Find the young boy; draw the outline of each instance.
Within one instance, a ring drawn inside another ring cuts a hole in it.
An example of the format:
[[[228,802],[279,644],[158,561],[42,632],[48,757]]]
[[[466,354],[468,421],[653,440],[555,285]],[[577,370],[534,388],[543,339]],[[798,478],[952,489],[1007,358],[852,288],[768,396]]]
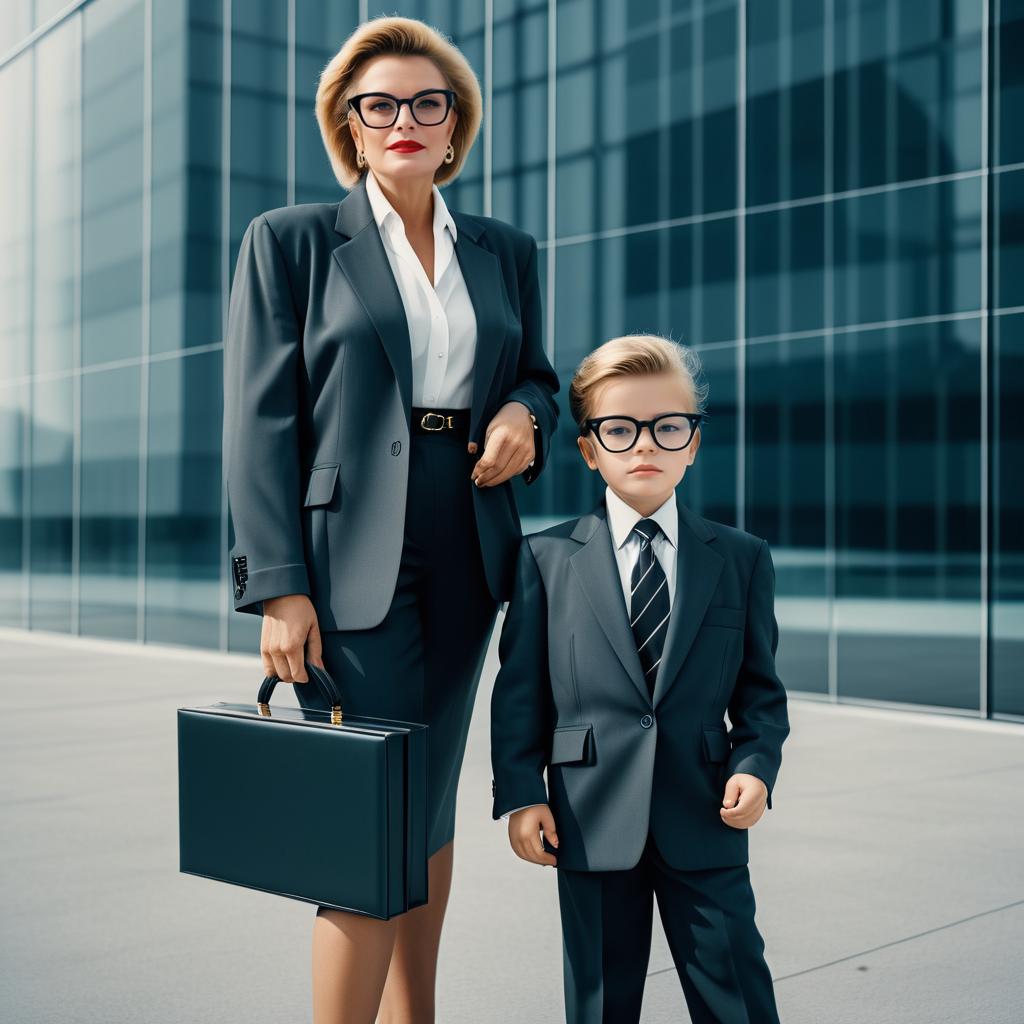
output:
[[[590,470],[598,470],[607,485],[601,501],[589,514],[522,538],[515,583],[499,642],[500,669],[492,695],[493,818],[508,817],[510,845],[524,860],[558,867],[566,1020],[571,1024],[639,1022],[652,930],[654,896],[693,1022],[768,1024],[779,1021],[748,871],[748,832],[770,804],[788,725],[786,692],[775,671],[774,566],[763,539],[702,517],[676,500],[675,489],[698,452],[704,395],[696,385],[699,365],[694,352],[657,336],[635,335],[611,340],[583,359],[572,381],[568,402],[581,434],[577,444]]]

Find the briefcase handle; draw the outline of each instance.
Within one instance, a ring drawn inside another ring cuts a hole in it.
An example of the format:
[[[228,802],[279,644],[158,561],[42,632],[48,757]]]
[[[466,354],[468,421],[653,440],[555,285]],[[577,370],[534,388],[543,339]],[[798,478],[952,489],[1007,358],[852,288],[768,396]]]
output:
[[[304,661],[305,668],[310,679],[317,687],[331,709],[332,724],[342,724],[341,696],[336,684],[330,675],[326,670],[308,661]],[[269,701],[280,678],[276,675],[269,675],[264,678],[259,691],[257,703],[260,715],[270,716]]]

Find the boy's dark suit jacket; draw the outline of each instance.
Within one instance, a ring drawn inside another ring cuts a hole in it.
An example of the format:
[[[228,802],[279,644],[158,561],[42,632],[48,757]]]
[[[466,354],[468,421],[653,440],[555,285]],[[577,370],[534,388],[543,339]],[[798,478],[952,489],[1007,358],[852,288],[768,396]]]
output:
[[[322,629],[363,629],[380,624],[392,601],[403,544],[412,400],[412,366],[409,333],[404,308],[367,196],[364,177],[340,202],[298,205],[266,211],[252,220],[243,234],[231,291],[224,354],[223,448],[230,515],[236,536],[230,550],[235,610],[261,614],[263,600],[284,594],[309,593]],[[544,352],[536,243],[531,235],[498,219],[451,211],[458,229],[455,251],[477,319],[477,337],[469,434],[483,454],[483,434],[491,418],[505,402],[520,400],[537,418],[535,464],[522,475],[528,485],[541,473],[557,421],[559,381]],[[473,495],[485,573],[492,597],[503,602],[511,595],[516,554],[522,535],[511,481],[478,489],[467,479]]]
[[[519,552],[516,582],[499,641],[501,666],[492,694],[493,817],[531,803],[549,803],[558,835],[557,866],[577,870],[622,870],[637,865],[650,829],[663,856],[675,868],[686,870],[744,864],[748,858],[748,831],[727,826],[719,815],[726,779],[736,771],[756,775],[768,786],[768,807],[789,728],[786,693],[774,667],[778,630],[774,610],[774,567],[766,541],[743,531],[703,518],[684,506],[676,495],[679,521],[676,581],[666,640],[652,701],[647,690],[620,583],[604,500],[589,514],[523,538]],[[547,793],[541,777],[547,766]]]

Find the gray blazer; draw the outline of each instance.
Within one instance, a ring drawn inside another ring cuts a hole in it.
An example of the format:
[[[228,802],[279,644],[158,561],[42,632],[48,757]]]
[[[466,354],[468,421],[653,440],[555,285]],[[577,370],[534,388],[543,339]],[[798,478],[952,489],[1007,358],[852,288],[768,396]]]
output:
[[[306,204],[270,210],[253,218],[243,236],[233,278],[224,351],[223,448],[230,520],[234,533],[230,549],[235,611],[261,614],[264,599],[287,594],[310,594],[321,629],[364,629],[381,623],[393,597],[403,542],[409,452],[412,382],[410,340],[404,308],[366,193],[365,178],[338,203]],[[517,399],[537,418],[535,463],[522,475],[529,485],[543,469],[557,418],[558,378],[544,352],[536,240],[529,234],[497,219],[451,211],[458,228],[455,250],[476,315],[478,332],[469,433],[482,455],[485,427],[502,404]],[[512,591],[516,552],[522,534],[511,482],[479,488],[472,486],[487,583],[495,600],[507,601]]]
[[[580,870],[623,870],[638,863],[650,828],[664,858],[681,870],[744,864],[748,856],[748,831],[727,826],[719,816],[725,781],[735,772],[754,774],[768,786],[768,807],[789,729],[786,692],[774,669],[778,632],[774,611],[774,568],[767,542],[744,531],[700,517],[678,500],[678,559],[672,609],[652,701],[645,682],[620,583],[604,498],[590,513],[523,538],[519,551],[515,590],[507,610],[499,643],[501,666],[492,693],[491,714],[493,818],[530,803],[549,803],[559,839],[558,867]]]

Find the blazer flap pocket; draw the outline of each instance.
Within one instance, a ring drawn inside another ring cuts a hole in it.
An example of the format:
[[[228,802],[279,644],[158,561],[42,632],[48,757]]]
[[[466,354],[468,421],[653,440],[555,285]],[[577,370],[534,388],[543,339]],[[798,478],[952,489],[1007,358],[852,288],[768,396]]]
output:
[[[304,507],[318,506],[328,504],[333,498],[339,467],[338,463],[315,466],[311,469],[304,503]]]
[[[717,625],[743,629],[745,624],[746,614],[745,608],[737,608],[721,605],[713,605],[708,607],[702,621],[702,625]]]
[[[592,744],[592,725],[587,725],[556,727],[553,734],[550,764],[590,763]]]
[[[709,727],[703,727],[703,751],[706,760],[710,762],[722,762],[727,761],[731,751],[731,743],[727,733],[724,729]]]

